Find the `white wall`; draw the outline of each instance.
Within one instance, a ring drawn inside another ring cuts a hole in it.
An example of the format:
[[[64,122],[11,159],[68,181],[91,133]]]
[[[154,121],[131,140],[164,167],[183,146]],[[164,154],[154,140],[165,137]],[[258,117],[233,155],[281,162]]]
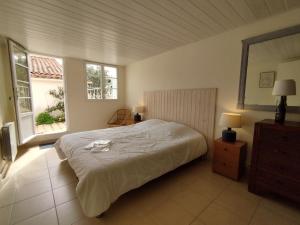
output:
[[[49,91],[54,89],[58,91],[58,87],[64,87],[64,81],[59,79],[51,79],[35,78],[31,78],[31,84],[33,103],[33,110],[36,117],[39,113],[40,113],[45,111],[47,108],[55,105],[57,100],[52,96],[49,93]]]
[[[245,26],[192,44],[187,45],[141,61],[131,64],[127,67],[126,80],[126,102],[129,107],[141,103],[144,91],[164,89],[187,88],[195,88],[218,87],[217,108],[216,121],[219,119],[221,112],[234,111],[240,111],[236,108],[238,96],[241,56],[242,45],[241,40],[257,35],[287,27],[293,25],[299,24],[300,18],[300,8],[287,13]],[[254,122],[268,118],[274,118],[274,113],[249,111],[242,111],[243,117],[243,128],[237,129],[239,138],[248,142],[251,150],[253,135]],[[216,123],[215,128],[215,137],[220,137],[222,128]],[[287,119],[294,120],[300,120],[300,115],[290,114]]]
[[[287,104],[291,106],[299,106],[300,104],[300,60],[293,60],[293,61],[281,63],[278,66],[278,79],[294,79],[296,82],[296,87],[297,95],[293,96],[288,96],[287,99]]]
[[[86,84],[85,61],[80,59],[64,58],[64,74],[66,81],[66,97],[67,121],[69,125],[69,129],[71,132],[89,130],[103,128],[107,127],[107,123],[110,118],[117,109],[124,107],[125,103],[124,77],[125,71],[124,67],[119,67],[118,85],[119,91],[119,100],[88,100],[86,92]]]
[[[0,129],[5,123],[10,122],[15,120],[14,116],[13,99],[13,95],[10,76],[10,65],[8,59],[8,48],[6,40],[0,36]],[[1,166],[2,161],[1,150],[1,144],[0,146],[0,168]]]

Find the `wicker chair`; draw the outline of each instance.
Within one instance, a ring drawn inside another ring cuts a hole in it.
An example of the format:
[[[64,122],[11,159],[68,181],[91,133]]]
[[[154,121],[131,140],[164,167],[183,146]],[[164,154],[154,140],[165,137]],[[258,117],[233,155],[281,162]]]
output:
[[[111,127],[124,126],[129,125],[134,123],[132,118],[131,115],[131,111],[128,109],[120,109],[116,111],[108,122],[108,126]]]

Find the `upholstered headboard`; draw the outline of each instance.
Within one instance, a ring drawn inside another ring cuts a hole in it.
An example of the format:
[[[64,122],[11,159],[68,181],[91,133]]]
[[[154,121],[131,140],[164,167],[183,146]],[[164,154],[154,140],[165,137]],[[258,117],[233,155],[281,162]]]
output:
[[[206,138],[210,150],[212,148],[214,136],[214,126],[215,116],[216,100],[217,88],[202,88],[200,89],[182,89],[172,90],[150,91],[144,93],[144,102],[146,109],[145,115],[146,119],[154,118],[158,119],[162,119],[168,121],[174,121],[182,123],[189,126],[202,133]]]

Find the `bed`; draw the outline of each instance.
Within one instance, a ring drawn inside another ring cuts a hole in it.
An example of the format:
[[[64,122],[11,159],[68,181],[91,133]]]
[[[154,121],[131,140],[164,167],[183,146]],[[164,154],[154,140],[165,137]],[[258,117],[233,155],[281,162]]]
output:
[[[148,110],[148,120],[140,123],[128,126],[81,132],[65,135],[54,144],[58,154],[61,159],[67,159],[79,180],[76,190],[82,209],[87,216],[92,217],[100,215],[108,209],[112,203],[118,199],[121,195],[146,183],[162,175],[207,153],[210,145],[209,141],[212,136],[207,130],[200,131],[183,124],[181,121],[177,122],[158,119],[151,119],[151,110]],[[92,152],[87,146],[98,140],[109,140],[109,146],[103,151]],[[145,106],[153,104],[150,93],[145,94]],[[210,122],[210,108],[207,108],[205,112],[198,116],[201,122],[203,114],[208,114],[206,121]],[[160,113],[164,114],[161,108]],[[152,94],[158,96],[156,92]],[[191,115],[194,113],[187,111]],[[215,98],[215,96],[207,95]]]

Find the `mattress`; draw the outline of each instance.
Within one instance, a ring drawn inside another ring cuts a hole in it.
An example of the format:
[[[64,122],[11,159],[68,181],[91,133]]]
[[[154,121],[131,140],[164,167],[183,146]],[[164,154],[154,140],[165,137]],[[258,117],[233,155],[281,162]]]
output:
[[[68,134],[63,136],[54,144],[60,159],[67,159],[79,180],[76,190],[82,209],[87,216],[92,217],[99,215],[108,209],[112,203],[118,199],[121,195],[131,190],[139,187],[147,182],[164,174],[206,153],[207,149],[207,145],[204,136],[198,132],[182,124],[154,119],[142,122],[134,125]],[[84,148],[95,140],[111,140],[109,151],[97,152],[92,152]]]

